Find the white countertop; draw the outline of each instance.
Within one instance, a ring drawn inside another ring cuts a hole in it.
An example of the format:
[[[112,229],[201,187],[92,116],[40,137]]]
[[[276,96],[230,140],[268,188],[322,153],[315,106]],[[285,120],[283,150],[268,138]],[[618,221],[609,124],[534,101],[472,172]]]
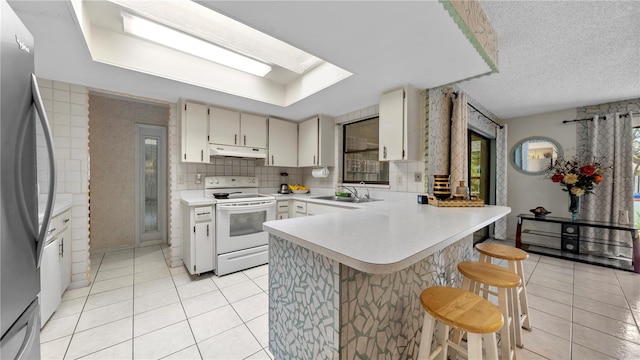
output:
[[[337,212],[320,215],[265,222],[262,227],[268,232],[363,272],[375,274],[391,273],[405,268],[417,262],[507,215],[512,209],[502,206],[487,206],[480,208],[438,208],[430,205],[393,201],[380,201],[360,204],[348,204],[359,209],[346,212]],[[336,202],[318,200],[336,205]]]
[[[181,193],[181,202],[189,206],[193,206],[212,205],[216,203],[216,199],[209,198],[204,196],[204,190],[182,190]]]
[[[71,208],[72,202],[72,194],[56,194],[51,217],[54,217],[67,210]],[[44,215],[46,204],[46,198],[42,196],[39,197],[38,210],[39,223],[43,223],[42,222]]]

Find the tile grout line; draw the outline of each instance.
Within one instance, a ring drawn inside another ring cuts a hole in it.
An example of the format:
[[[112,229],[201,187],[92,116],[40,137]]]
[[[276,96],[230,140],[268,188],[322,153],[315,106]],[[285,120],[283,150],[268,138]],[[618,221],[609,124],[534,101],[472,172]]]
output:
[[[170,276],[177,294],[179,302],[185,316],[185,319],[189,328],[197,350],[201,360],[203,358],[202,353],[195,337],[195,335],[188,316],[184,307],[183,300],[179,293],[177,289],[178,287],[175,282],[174,275],[169,269]],[[186,349],[193,345],[191,345],[183,349],[177,351],[171,354],[167,355],[168,356],[172,355],[178,352]],[[166,258],[163,250],[163,256]],[[217,288],[215,284],[213,285]],[[168,264],[167,265],[169,268]]]
[[[82,319],[82,315],[85,307],[94,285],[95,281],[92,281],[90,287],[89,291],[86,296],[81,311],[80,309],[80,314],[72,332],[72,333],[64,353],[63,358],[64,359],[66,358],[68,353],[71,346],[71,344],[76,333],[76,330],[81,319]],[[96,271],[96,278],[98,273],[104,259],[104,255],[103,253],[99,266],[98,264],[98,268]],[[87,353],[85,356],[88,355]]]

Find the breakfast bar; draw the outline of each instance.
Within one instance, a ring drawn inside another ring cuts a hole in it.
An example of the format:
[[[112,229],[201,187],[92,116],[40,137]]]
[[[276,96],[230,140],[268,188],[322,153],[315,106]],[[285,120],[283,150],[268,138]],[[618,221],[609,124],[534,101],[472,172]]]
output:
[[[457,263],[471,258],[473,245],[469,235],[510,213],[510,208],[501,206],[488,206],[480,208],[441,208],[425,205],[386,201],[366,204],[355,210],[267,222],[262,226],[270,233],[269,246],[269,348],[276,358],[329,359],[354,359],[367,358],[390,359],[411,359],[417,356],[423,313],[419,298],[420,291],[431,285],[446,285],[459,286],[460,280],[456,267]]]

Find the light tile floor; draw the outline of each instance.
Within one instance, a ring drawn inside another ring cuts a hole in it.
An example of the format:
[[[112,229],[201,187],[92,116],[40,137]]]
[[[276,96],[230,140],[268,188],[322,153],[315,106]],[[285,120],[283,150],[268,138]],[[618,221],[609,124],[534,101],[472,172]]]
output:
[[[41,332],[41,350],[43,359],[269,359],[273,358],[268,349],[268,283],[267,278],[268,264],[219,278],[209,273],[198,276],[190,276],[184,267],[170,269],[166,264],[169,247],[154,246],[113,252],[91,257],[95,282],[89,287],[65,291],[61,304]]]
[[[62,303],[41,332],[42,359],[273,359],[268,347],[268,324],[267,265],[222,277],[206,274],[199,277],[189,275],[184,267],[168,268],[166,264],[169,248],[155,246],[131,250],[119,251],[91,257],[95,280],[92,286],[65,292]],[[640,275],[622,271],[531,254],[525,265],[533,331],[524,331],[524,348],[518,351],[518,359],[640,359]]]

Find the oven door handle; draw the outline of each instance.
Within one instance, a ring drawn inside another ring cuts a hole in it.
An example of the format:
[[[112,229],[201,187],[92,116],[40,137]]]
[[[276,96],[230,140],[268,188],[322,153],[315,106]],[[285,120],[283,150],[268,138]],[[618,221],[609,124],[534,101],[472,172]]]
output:
[[[247,204],[249,205],[229,204],[218,204],[216,205],[219,210],[225,210],[225,211],[237,209],[237,210],[254,209],[262,208],[266,209],[276,204],[276,200],[272,201],[260,202],[258,204],[252,203]]]

